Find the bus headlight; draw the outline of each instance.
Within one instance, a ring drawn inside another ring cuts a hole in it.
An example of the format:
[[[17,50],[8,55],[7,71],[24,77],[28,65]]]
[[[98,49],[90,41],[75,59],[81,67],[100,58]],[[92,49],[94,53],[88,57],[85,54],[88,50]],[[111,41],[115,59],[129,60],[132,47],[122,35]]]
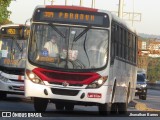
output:
[[[146,84],[142,84],[141,87],[146,87],[148,85]]]
[[[1,75],[0,78],[0,80],[7,83],[11,83],[11,81],[7,78]]]
[[[44,82],[35,74],[31,71],[30,70],[26,70],[26,73],[28,77],[33,83],[40,84],[44,85]]]
[[[30,73],[28,77],[31,79],[34,79],[35,78],[35,74],[31,73]]]
[[[106,76],[99,78],[99,79],[94,81],[85,88],[89,89],[93,89],[101,87],[105,82],[108,78],[108,76]]]

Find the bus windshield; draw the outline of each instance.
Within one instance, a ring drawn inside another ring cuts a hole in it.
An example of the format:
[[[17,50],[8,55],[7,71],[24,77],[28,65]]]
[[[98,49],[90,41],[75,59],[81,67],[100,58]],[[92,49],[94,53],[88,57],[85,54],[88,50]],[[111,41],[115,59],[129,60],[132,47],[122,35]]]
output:
[[[30,37],[29,50],[29,51],[33,51],[28,53],[29,55],[29,60],[34,63],[40,65],[47,67],[59,68],[68,69],[95,69],[104,67],[106,65],[108,52],[108,30],[100,28],[95,28],[83,26],[83,27],[73,25],[69,26],[65,25],[43,24],[35,23],[31,26],[32,29]],[[52,39],[56,39],[54,40],[52,42]]]
[[[0,66],[6,67],[21,68],[25,68],[26,50],[26,46],[27,42],[26,40],[18,40],[10,38],[1,38],[0,41]]]

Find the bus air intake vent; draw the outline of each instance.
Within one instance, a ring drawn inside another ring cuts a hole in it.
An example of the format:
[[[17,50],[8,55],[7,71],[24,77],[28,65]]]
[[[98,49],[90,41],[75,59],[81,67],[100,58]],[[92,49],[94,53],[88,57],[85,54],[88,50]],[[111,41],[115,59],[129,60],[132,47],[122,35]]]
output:
[[[61,89],[51,88],[52,93],[57,95],[61,95],[72,96],[76,96],[79,92],[79,90],[73,90]]]

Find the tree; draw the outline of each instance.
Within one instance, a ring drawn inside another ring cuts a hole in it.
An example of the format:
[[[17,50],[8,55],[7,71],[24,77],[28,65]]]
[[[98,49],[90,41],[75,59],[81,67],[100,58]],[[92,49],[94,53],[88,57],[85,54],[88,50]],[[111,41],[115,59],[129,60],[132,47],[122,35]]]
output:
[[[7,9],[9,6],[12,0],[0,0],[0,25],[5,24],[7,20],[8,21],[9,21],[8,19],[9,15],[10,17],[11,11],[8,11]]]

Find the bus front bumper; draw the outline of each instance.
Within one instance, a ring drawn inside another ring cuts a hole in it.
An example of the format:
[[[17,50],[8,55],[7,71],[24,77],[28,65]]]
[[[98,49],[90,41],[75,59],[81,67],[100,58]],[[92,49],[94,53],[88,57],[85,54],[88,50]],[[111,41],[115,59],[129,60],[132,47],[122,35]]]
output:
[[[32,82],[29,80],[25,80],[25,96],[28,97],[32,97],[47,98],[51,100],[51,101],[55,101],[59,100],[64,101],[71,101],[78,102],[76,101],[86,102],[90,102],[103,104],[109,102],[110,102],[111,98],[111,89],[109,92],[109,88],[107,92],[107,86],[103,86],[99,88],[95,89],[85,89],[83,86],[83,88],[65,87],[57,87],[48,85],[44,85],[36,84]]]
[[[17,82],[8,82],[0,81],[0,91],[2,91],[6,93],[13,94],[24,94],[24,82],[19,82],[21,83]]]

